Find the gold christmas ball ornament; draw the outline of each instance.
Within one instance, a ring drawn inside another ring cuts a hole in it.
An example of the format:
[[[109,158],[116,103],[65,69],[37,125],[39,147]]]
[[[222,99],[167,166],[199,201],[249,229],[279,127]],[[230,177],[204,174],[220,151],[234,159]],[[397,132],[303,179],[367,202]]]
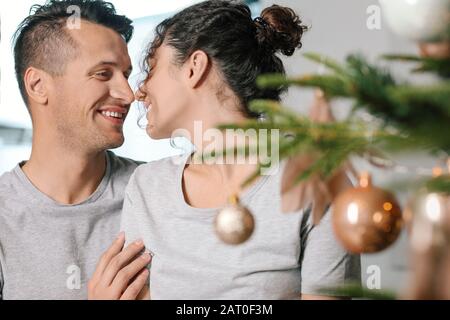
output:
[[[403,223],[401,209],[393,194],[372,185],[369,173],[363,173],[360,179],[360,186],[355,188],[350,189],[338,195],[333,203],[332,216],[334,232],[337,238],[346,250],[352,253],[373,253],[383,250],[396,241],[401,231]]]
[[[238,245],[243,243],[249,239],[254,230],[255,222],[253,216],[248,209],[241,205],[237,196],[232,196],[230,199],[230,204],[219,212],[215,218],[214,225],[216,233],[221,240],[227,244],[234,245]]]

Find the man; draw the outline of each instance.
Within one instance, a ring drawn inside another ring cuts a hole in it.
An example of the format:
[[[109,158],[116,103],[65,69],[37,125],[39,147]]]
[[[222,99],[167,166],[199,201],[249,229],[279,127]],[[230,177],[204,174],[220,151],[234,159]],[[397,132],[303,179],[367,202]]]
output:
[[[148,279],[147,266],[151,258],[148,253],[141,254],[143,243],[135,243],[122,250],[124,243],[124,234],[117,236],[124,197],[124,190],[130,176],[139,163],[116,156],[108,150],[124,144],[123,124],[134,97],[127,80],[132,70],[127,44],[133,33],[131,21],[124,16],[117,15],[112,4],[96,0],[50,0],[44,5],[34,7],[34,12],[22,22],[16,33],[14,51],[18,85],[33,122],[33,141],[30,159],[0,177],[0,299],[83,299],[90,298],[135,299]],[[96,268],[94,279],[88,283]],[[97,260],[102,256],[101,260],[96,269]],[[103,254],[113,240],[113,245]]]

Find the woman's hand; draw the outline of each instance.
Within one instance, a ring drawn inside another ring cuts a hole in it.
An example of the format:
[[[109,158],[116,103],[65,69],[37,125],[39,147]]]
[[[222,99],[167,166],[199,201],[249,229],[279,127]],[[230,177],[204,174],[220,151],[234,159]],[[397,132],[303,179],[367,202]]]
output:
[[[146,252],[140,256],[140,252],[144,249],[144,245],[142,241],[136,241],[124,249],[125,237],[122,232],[108,250],[102,256],[91,279],[88,284],[88,300],[136,300],[147,283],[149,275],[147,267],[151,260],[151,255]]]
[[[295,182],[297,177],[311,166],[316,160],[315,154],[301,154],[291,158],[288,160],[282,180],[282,212],[293,212],[305,208],[312,203],[313,205],[313,220],[314,224],[318,223],[328,206],[338,194],[351,187],[352,185],[346,174],[347,171],[354,172],[350,163],[346,163],[334,173],[334,175],[325,180],[316,174],[311,176],[308,180],[297,184]],[[309,116],[310,120],[316,123],[327,123],[334,122],[335,118],[332,112],[330,104],[321,90],[316,90],[314,102],[311,108]]]
[[[330,177],[326,180],[321,179],[318,175],[313,175],[308,180],[301,183],[295,183],[297,177],[305,170],[314,163],[314,157],[309,155],[299,155],[288,160],[282,179],[281,191],[282,201],[282,212],[287,213],[294,212],[313,204],[313,220],[314,224],[319,223],[328,206],[339,194],[352,186],[351,182],[347,176],[347,172],[352,170],[351,165],[346,163],[340,168]]]

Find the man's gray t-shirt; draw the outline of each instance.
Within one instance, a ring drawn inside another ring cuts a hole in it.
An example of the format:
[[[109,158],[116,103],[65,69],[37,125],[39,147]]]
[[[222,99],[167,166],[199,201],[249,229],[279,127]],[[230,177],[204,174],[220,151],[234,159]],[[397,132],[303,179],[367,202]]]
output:
[[[87,284],[102,253],[109,247],[119,231],[120,215],[123,205],[125,187],[138,162],[119,157],[108,151],[105,175],[97,189],[88,199],[78,205],[65,205],[59,204],[38,190],[26,176],[19,165],[13,171],[3,174],[0,178],[0,299],[87,299]]]
[[[154,254],[151,265],[150,290],[152,299],[230,299],[234,300],[253,299],[298,299],[301,294],[320,294],[322,289],[360,281],[360,256],[348,254],[338,243],[333,233],[329,210],[318,225],[313,226],[310,208],[291,213],[281,213],[281,167],[277,174],[263,177],[241,196],[241,202],[253,212],[255,223],[254,233],[248,241],[238,246],[232,246],[222,243],[214,233],[213,222],[219,209],[196,209],[185,202],[182,187],[183,169],[188,157],[183,155],[142,165],[133,174],[127,187],[121,225],[128,243],[139,238],[143,239],[147,249]]]

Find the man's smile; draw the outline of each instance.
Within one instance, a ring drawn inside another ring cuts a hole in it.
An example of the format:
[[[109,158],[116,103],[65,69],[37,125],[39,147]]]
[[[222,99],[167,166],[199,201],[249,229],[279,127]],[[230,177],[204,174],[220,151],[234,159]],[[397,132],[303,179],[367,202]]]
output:
[[[128,108],[117,106],[106,106],[102,107],[98,110],[97,111],[102,117],[111,122],[114,124],[122,125],[124,122],[128,112]]]

